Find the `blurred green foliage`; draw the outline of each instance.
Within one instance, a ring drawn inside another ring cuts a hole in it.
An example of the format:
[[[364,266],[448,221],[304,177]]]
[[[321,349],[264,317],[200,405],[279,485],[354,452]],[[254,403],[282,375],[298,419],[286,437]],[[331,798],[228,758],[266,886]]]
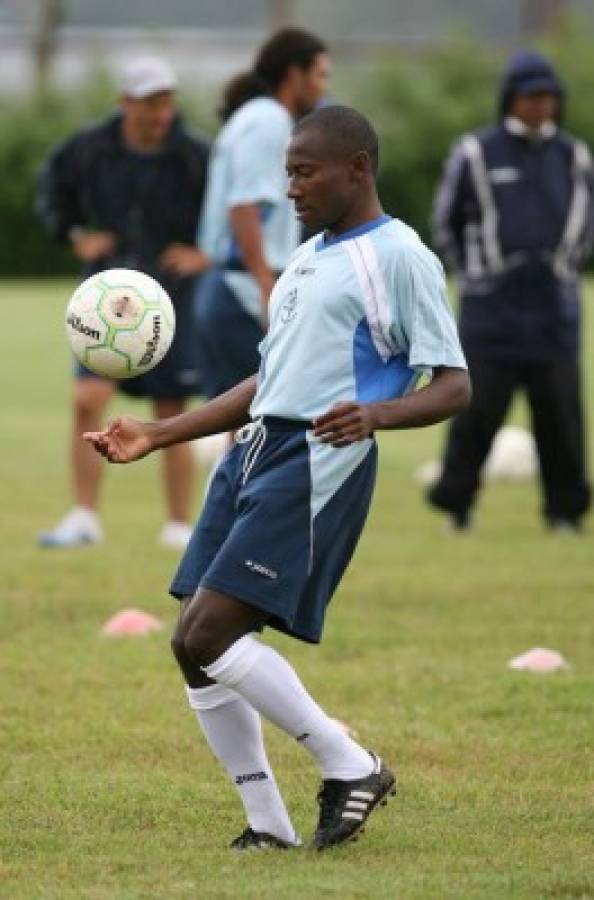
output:
[[[77,266],[67,248],[49,242],[41,225],[34,213],[35,188],[39,170],[45,157],[55,145],[63,140],[83,123],[102,115],[109,106],[108,98],[113,92],[107,79],[99,73],[84,90],[66,96],[49,94],[41,98],[13,101],[4,99],[0,104],[0,216],[2,238],[0,242],[0,274],[6,275],[67,273],[77,271]]]
[[[342,67],[337,76],[338,97],[364,110],[376,127],[381,138],[380,192],[387,211],[407,221],[427,239],[432,195],[451,142],[461,133],[487,124],[495,119],[500,76],[507,56],[500,50],[488,48],[462,35],[433,50],[405,51],[396,48],[379,56],[372,65]],[[113,105],[115,90],[108,77],[99,73],[79,93],[22,102],[0,101],[0,218],[2,237],[0,244],[0,275],[75,272],[77,267],[68,250],[49,243],[33,211],[35,183],[41,162],[52,147],[84,123],[106,114]],[[594,147],[594,108],[590,100],[594,93],[594,33],[584,24],[574,20],[564,22],[541,47],[558,67],[568,89],[566,126]],[[187,120],[212,134],[217,126],[213,113],[217,98],[205,94],[181,97]]]

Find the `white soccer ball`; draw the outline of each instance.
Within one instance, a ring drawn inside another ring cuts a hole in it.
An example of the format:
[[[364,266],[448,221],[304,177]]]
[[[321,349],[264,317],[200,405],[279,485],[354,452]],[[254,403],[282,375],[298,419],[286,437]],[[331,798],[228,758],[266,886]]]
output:
[[[175,328],[175,313],[170,298],[158,282],[146,274],[131,269],[110,269],[91,276],[78,287],[69,301],[66,312],[66,333],[74,355],[85,366],[97,374],[113,379],[127,379],[143,374],[156,366],[166,354],[173,339]]]
[[[539,473],[539,464],[535,441],[531,433],[524,429],[516,427],[507,427],[500,430],[496,435],[484,468],[485,477],[489,480],[526,481],[536,478]]]
[[[529,481],[539,476],[539,464],[535,441],[531,433],[521,428],[511,426],[503,428],[497,432],[483,469],[484,478],[489,481]],[[430,460],[416,467],[414,475],[416,482],[428,488],[440,479],[442,471],[442,462],[438,460]]]

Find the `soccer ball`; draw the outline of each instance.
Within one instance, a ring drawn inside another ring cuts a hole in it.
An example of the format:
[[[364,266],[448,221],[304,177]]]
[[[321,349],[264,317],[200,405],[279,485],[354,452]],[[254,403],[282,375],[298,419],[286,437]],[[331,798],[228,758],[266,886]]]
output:
[[[489,481],[500,480],[521,482],[531,480],[539,476],[539,464],[535,441],[531,433],[523,429],[515,427],[504,427],[497,432],[483,469],[484,478]],[[442,463],[438,460],[429,460],[418,467],[415,471],[415,478],[422,486],[429,487],[440,479],[442,472]]]
[[[522,428],[514,427],[506,427],[497,432],[483,471],[488,480],[497,480],[526,481],[537,477],[539,472],[539,464],[535,441],[531,433]]]
[[[170,298],[158,282],[144,273],[127,269],[110,269],[91,276],[80,285],[71,297],[66,310],[66,332],[73,353],[84,366],[99,375],[116,379],[131,378],[149,371],[163,359],[172,342],[175,328],[175,314]]]

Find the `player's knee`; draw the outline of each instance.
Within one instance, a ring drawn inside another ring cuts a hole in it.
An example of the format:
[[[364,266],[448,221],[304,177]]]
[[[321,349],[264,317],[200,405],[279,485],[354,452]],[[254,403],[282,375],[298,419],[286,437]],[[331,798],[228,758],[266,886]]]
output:
[[[226,649],[226,638],[224,626],[218,617],[208,610],[198,608],[193,616],[185,622],[182,636],[184,652],[196,665],[203,666],[210,664]]]
[[[172,635],[170,643],[172,653],[180,666],[182,666],[187,659],[183,634],[180,634],[179,626]]]
[[[83,390],[76,390],[74,398],[74,406],[75,414],[78,419],[85,420],[93,416],[98,415],[97,405],[93,401],[93,397]]]
[[[100,420],[102,414],[112,394],[112,389],[108,382],[96,379],[80,379],[75,383],[74,398],[74,410],[77,421],[90,427]]]

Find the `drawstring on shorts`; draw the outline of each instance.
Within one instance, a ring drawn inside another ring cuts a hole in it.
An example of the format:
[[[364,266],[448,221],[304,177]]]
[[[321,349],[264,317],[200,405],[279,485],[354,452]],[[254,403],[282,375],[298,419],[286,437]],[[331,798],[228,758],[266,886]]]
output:
[[[245,484],[253,467],[256,463],[260,453],[264,446],[267,435],[267,429],[261,417],[244,426],[236,432],[235,439],[238,444],[249,444],[244,457],[242,469],[242,484]]]

